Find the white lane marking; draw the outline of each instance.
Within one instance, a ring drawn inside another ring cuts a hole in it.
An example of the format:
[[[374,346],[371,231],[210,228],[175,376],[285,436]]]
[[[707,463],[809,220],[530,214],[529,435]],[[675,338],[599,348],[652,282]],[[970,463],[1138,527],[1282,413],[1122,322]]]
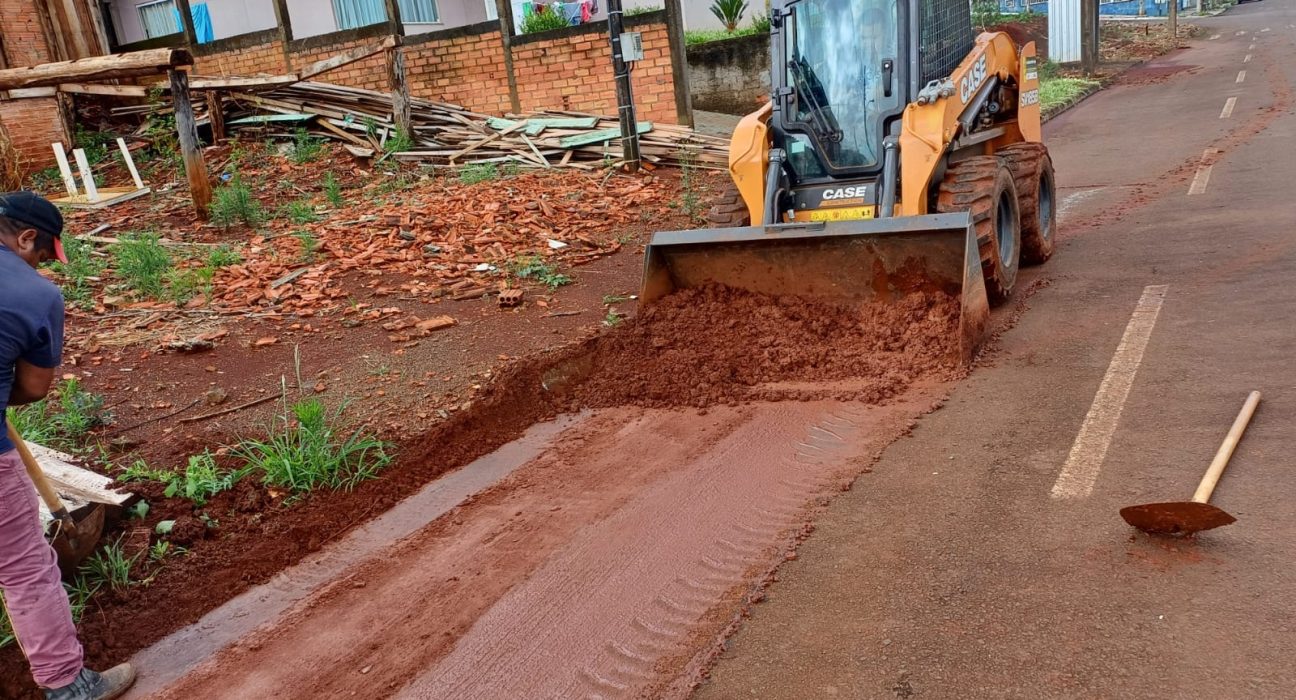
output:
[[[1268,32],[1270,31],[1270,27],[1266,27],[1259,31],[1263,32]]]
[[[1199,195],[1205,193],[1213,170],[1213,165],[1200,165],[1197,170],[1187,195]]]
[[[1252,54],[1248,54],[1244,57],[1243,62],[1244,64],[1250,62],[1252,58]]]
[[[1210,35],[1209,40],[1214,40],[1219,39],[1221,35],[1219,34],[1215,34],[1211,36]]]
[[[1051,495],[1054,499],[1086,498],[1092,491],[1106,454],[1166,294],[1168,285],[1150,285],[1145,287],[1111,361],[1064,465],[1052,488]]]
[[[1235,107],[1237,97],[1229,97],[1226,101],[1219,118],[1222,119],[1226,119],[1230,117]]]
[[[1242,36],[1248,33],[1247,32],[1246,30],[1238,30],[1235,34],[1235,36]]]
[[[1241,70],[1238,75],[1235,82],[1239,84],[1244,82],[1246,75],[1246,70]]]
[[[1060,204],[1058,212],[1059,219],[1067,216],[1068,212],[1078,204],[1102,192],[1108,188],[1105,187],[1097,187],[1075,192],[1065,197]]]
[[[1256,47],[1256,45],[1257,44],[1253,43],[1249,45],[1248,50],[1254,50]]]

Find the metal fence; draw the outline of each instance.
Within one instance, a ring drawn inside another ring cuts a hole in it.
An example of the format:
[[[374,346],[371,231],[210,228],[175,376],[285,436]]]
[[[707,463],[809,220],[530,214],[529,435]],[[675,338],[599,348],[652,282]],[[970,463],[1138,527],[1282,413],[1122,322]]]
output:
[[[972,49],[975,35],[972,28],[969,0],[922,0],[921,79],[923,83],[948,77]]]

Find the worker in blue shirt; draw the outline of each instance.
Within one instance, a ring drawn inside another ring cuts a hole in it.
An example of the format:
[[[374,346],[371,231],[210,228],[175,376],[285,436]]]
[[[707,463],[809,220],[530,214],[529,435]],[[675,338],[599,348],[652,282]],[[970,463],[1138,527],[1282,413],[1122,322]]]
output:
[[[47,395],[62,353],[64,306],[60,289],[35,270],[43,261],[67,261],[61,244],[62,216],[52,203],[30,192],[0,193],[0,590],[15,635],[30,664],[34,678],[49,700],[110,700],[123,694],[134,681],[134,670],[126,663],[100,674],[85,667],[66,592],[61,583],[56,554],[44,538],[36,492],[3,422],[7,406],[36,402]]]

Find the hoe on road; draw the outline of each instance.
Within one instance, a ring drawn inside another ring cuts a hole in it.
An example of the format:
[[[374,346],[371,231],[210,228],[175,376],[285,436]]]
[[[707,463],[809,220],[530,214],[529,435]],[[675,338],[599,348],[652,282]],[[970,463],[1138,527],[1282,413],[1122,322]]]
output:
[[[1120,514],[1127,523],[1146,532],[1160,534],[1186,535],[1230,524],[1236,520],[1233,516],[1208,502],[1260,400],[1260,392],[1252,390],[1190,501],[1155,503],[1132,506],[1121,509]]]

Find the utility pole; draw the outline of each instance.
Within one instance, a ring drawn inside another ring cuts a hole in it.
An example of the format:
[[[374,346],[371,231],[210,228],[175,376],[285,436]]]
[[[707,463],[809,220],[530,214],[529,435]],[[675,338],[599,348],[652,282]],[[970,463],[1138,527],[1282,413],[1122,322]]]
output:
[[[636,118],[629,68],[623,57],[621,41],[623,30],[622,0],[608,0],[608,25],[618,106],[618,115],[622,137],[624,166],[631,172],[636,172],[640,165],[640,152]]]
[[[1096,71],[1099,58],[1099,11],[1098,0],[1081,0],[1080,4],[1081,16],[1081,60],[1082,70],[1086,76],[1092,76]]]
[[[1179,0],[1168,0],[1168,29],[1171,37],[1176,39],[1177,43],[1177,19],[1178,7],[1177,7]]]

